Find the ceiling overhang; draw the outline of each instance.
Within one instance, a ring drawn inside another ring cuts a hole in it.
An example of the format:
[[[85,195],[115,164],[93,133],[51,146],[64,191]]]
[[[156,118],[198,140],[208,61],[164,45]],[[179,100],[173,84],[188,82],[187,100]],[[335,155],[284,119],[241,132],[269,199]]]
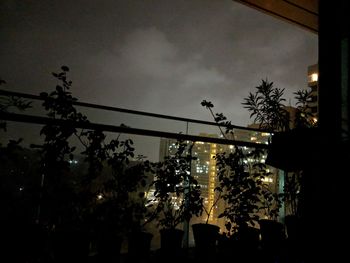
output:
[[[318,8],[319,0],[233,0],[268,14],[283,20],[299,26],[314,33],[318,34]]]

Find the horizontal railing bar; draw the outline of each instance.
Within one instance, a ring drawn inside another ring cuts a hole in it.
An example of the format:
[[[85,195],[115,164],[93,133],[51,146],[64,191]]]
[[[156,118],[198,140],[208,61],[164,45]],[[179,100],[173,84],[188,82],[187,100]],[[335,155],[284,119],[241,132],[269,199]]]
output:
[[[184,122],[188,122],[207,125],[225,127],[229,127],[226,125],[220,124],[213,122],[194,119],[185,118],[181,117],[165,115],[161,114],[147,112],[141,111],[132,110],[121,108],[101,105],[83,102],[77,102],[73,102],[74,105],[91,108],[104,110],[120,112],[132,114],[166,119],[180,121]],[[36,95],[29,94],[17,92],[2,90],[0,88],[0,95],[11,96],[21,97],[29,99],[44,100],[40,96]],[[229,126],[234,129],[251,130],[249,131],[264,132],[269,133],[269,131],[261,129],[240,126],[234,125]]]
[[[29,123],[39,124],[66,125],[70,125],[76,128],[88,129],[93,130],[100,130],[110,132],[130,134],[157,137],[169,138],[186,140],[194,142],[204,142],[222,144],[229,145],[244,146],[248,147],[257,148],[267,149],[269,145],[249,142],[216,138],[182,134],[178,133],[165,132],[152,130],[133,128],[122,126],[117,126],[87,122],[76,122],[67,120],[63,120],[44,117],[13,113],[1,112],[0,117],[1,121],[2,120]]]

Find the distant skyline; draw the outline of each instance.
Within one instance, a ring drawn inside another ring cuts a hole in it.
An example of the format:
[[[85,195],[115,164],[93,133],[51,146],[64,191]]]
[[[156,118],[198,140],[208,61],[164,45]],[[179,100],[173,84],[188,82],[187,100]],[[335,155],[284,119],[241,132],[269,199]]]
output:
[[[210,0],[146,0],[142,1],[130,0],[109,0],[95,1],[89,0],[33,1],[3,0],[0,4],[0,36],[1,48],[0,77],[8,83],[0,88],[35,94],[54,89],[56,82],[50,73],[59,70],[60,66],[67,65],[71,69],[69,76],[73,81],[73,95],[83,101],[118,107],[197,119],[212,121],[210,115],[199,103],[204,99],[212,101],[216,111],[224,113],[233,124],[245,126],[251,123],[248,112],[241,106],[243,100],[264,78],[274,82],[275,86],[285,89],[285,99],[293,101],[293,92],[307,87],[307,66],[317,63],[317,35],[249,8],[231,0],[214,1]],[[97,122],[117,125],[128,120],[120,118],[115,114],[92,113],[91,118]],[[136,120],[124,124],[134,127],[156,129],[155,124],[144,119]],[[177,132],[176,126],[172,131]]]

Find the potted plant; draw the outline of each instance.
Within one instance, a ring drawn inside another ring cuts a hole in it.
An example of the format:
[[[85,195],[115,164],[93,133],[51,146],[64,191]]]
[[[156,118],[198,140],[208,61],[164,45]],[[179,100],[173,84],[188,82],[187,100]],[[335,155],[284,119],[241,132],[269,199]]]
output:
[[[272,255],[280,252],[284,244],[285,238],[285,232],[284,225],[278,221],[279,213],[283,196],[283,193],[280,194],[271,192],[271,190],[267,187],[263,187],[262,192],[261,206],[260,208],[263,212],[264,217],[258,220],[260,228],[261,242],[261,246],[263,250],[266,255]]]
[[[109,143],[105,142],[105,135],[99,131],[88,131],[86,137],[88,140],[84,153],[89,164],[88,175],[92,180],[89,186],[89,190],[92,210],[91,214],[93,230],[95,234],[97,255],[101,260],[117,260],[119,257],[122,241],[127,238],[130,233],[135,230],[136,221],[140,220],[139,216],[143,211],[140,206],[135,197],[139,195],[139,189],[140,185],[145,185],[145,179],[147,170],[149,165],[149,161],[133,161],[134,153],[133,142],[129,139],[122,141],[119,138],[111,140]]]
[[[196,249],[196,253],[204,258],[207,255],[209,255],[216,251],[216,245],[219,235],[220,227],[216,225],[209,223],[210,216],[213,212],[214,208],[217,206],[218,202],[222,200],[222,192],[220,187],[216,187],[215,190],[216,191],[215,195],[215,199],[213,203],[208,207],[203,203],[201,215],[203,212],[206,214],[206,218],[205,223],[198,223],[192,224],[192,227],[195,244]]]
[[[273,82],[263,81],[261,85],[257,87],[255,93],[250,93],[248,97],[244,99],[243,105],[251,113],[251,117],[254,117],[254,122],[259,124],[259,127],[264,128],[274,133],[270,141],[270,148],[267,157],[266,163],[287,172],[285,177],[284,198],[288,210],[288,214],[299,215],[301,214],[300,204],[301,205],[300,199],[302,196],[302,170],[306,169],[310,163],[314,163],[309,158],[319,159],[316,157],[320,152],[322,138],[317,129],[317,119],[312,113],[309,107],[309,102],[311,98],[311,91],[307,90],[300,90],[295,93],[296,107],[288,111],[286,106],[282,103],[286,100],[283,97],[284,89],[273,88]]]
[[[41,217],[54,231],[54,244],[65,246],[62,253],[67,254],[63,251],[70,251],[77,245],[90,242],[90,236],[84,235],[84,242],[76,242],[72,244],[78,235],[74,235],[77,231],[87,233],[92,236],[96,245],[98,254],[101,260],[117,259],[119,256],[121,243],[134,226],[133,219],[136,205],[131,198],[137,190],[140,184],[144,184],[145,174],[149,165],[147,161],[134,163],[134,152],[133,143],[131,139],[122,140],[118,137],[107,142],[105,134],[99,130],[80,130],[80,132],[71,125],[72,122],[88,122],[87,117],[78,112],[72,104],[76,100],[69,91],[72,82],[67,80],[68,67],[62,66],[62,73],[54,73],[52,74],[63,83],[57,86],[55,92],[40,94],[44,101],[43,105],[47,111],[50,118],[64,120],[63,124],[57,125],[50,123],[44,126],[41,132],[45,137],[45,143],[41,146],[42,156],[42,173],[46,174]],[[84,149],[82,153],[88,169],[79,181],[68,181],[64,178],[75,178],[70,175],[70,163],[73,159],[75,148],[70,145],[70,140],[74,136],[81,142]]]
[[[302,171],[297,172],[288,173],[285,178],[284,192],[283,199],[285,203],[286,210],[285,223],[288,241],[291,243],[295,243],[299,242],[302,238],[303,227],[302,226],[301,211],[301,206],[302,198],[301,193],[303,192],[301,188],[302,186],[301,179],[302,181]]]
[[[232,150],[228,152],[224,152],[216,154],[216,161],[218,176],[219,187],[217,188],[222,194],[221,198],[225,201],[226,207],[220,217],[224,217],[228,220],[225,226],[227,231],[227,236],[237,236],[241,229],[245,230],[250,223],[253,227],[259,218],[258,214],[259,206],[263,184],[263,180],[267,175],[265,164],[261,161],[263,153],[261,149],[244,149],[234,145]],[[203,100],[201,104],[208,109],[218,126],[222,135],[225,139],[234,138],[234,131],[233,126],[222,113],[214,113],[212,109],[214,106],[211,102]],[[223,125],[226,129],[225,131],[221,130]]]
[[[278,221],[280,208],[281,208],[284,197],[284,193],[278,193],[271,191],[269,183],[264,182],[262,186],[261,195],[262,193],[259,210],[262,211],[263,218],[259,219],[259,223],[261,235],[261,243],[264,248],[270,247],[276,250],[280,244],[284,241],[285,238],[284,227],[282,223]],[[270,174],[270,172],[265,174],[267,179]],[[266,172],[266,166],[264,163],[265,170]]]
[[[39,95],[43,100],[43,106],[47,112],[47,116],[53,120],[59,120],[64,121],[59,125],[54,122],[47,123],[43,126],[39,134],[44,136],[43,144],[35,147],[39,147],[41,156],[40,166],[40,173],[42,176],[42,183],[38,210],[40,211],[37,222],[48,230],[49,236],[51,241],[53,254],[55,260],[65,261],[68,257],[75,260],[83,260],[87,258],[89,251],[89,241],[85,218],[85,209],[82,201],[80,197],[80,190],[78,186],[81,180],[71,172],[69,160],[72,160],[76,147],[71,146],[71,140],[77,132],[72,122],[86,121],[86,118],[74,108],[73,103],[77,99],[72,96],[70,90],[72,82],[67,80],[68,67],[62,65],[60,73],[52,73],[54,77],[60,81],[55,90],[49,93],[43,92]]]
[[[147,231],[146,226],[149,222],[147,218],[147,214],[149,213],[149,208],[147,205],[147,198],[150,192],[151,180],[153,180],[154,174],[154,170],[151,163],[147,160],[145,161],[143,156],[139,156],[138,158],[137,164],[132,167],[132,173],[144,175],[139,183],[136,191],[132,192],[130,196],[130,202],[131,215],[130,222],[131,226],[128,235],[128,257],[131,262],[142,260],[148,260],[150,253],[151,242],[153,237],[153,234]]]
[[[272,82],[262,81],[261,85],[257,87],[254,94],[250,93],[243,103],[259,126],[273,132],[269,147],[266,163],[277,168],[285,171],[283,199],[286,210],[285,222],[289,244],[293,246],[298,243],[302,243],[302,234],[304,231],[302,222],[303,214],[303,208],[304,182],[305,178],[303,174],[312,165],[319,160],[326,141],[322,136],[317,128],[317,118],[312,113],[309,107],[309,102],[311,98],[311,91],[307,90],[300,90],[295,93],[297,102],[296,108],[286,107],[283,103],[283,89],[274,88]],[[300,245],[297,250],[292,248],[294,254],[300,250]]]
[[[258,148],[254,149],[241,148],[234,145],[231,151],[216,154],[216,161],[218,172],[219,189],[222,193],[222,198],[225,202],[225,210],[218,216],[226,220],[226,234],[220,238],[220,244],[223,254],[229,254],[225,256],[232,256],[235,252],[237,257],[242,256],[252,250],[257,251],[259,244],[259,229],[255,228],[260,218],[259,210],[261,209],[261,205],[264,200],[263,189],[264,191],[264,179],[269,176],[262,157],[265,153]],[[204,100],[201,105],[208,109],[218,125],[223,137],[227,139],[235,137],[233,126],[221,112],[220,114],[212,112],[213,104]],[[225,133],[222,129],[222,126],[226,127]]]
[[[183,141],[177,141],[177,150],[173,156],[167,156],[164,161],[155,164],[155,179],[153,183],[154,189],[154,197],[150,202],[153,210],[150,216],[150,220],[156,219],[160,227],[161,241],[161,249],[164,251],[175,251],[179,252],[182,246],[182,242],[184,231],[177,227],[185,221],[189,222],[192,216],[198,216],[202,209],[202,204],[203,200],[200,196],[200,188],[197,181],[190,175],[191,160],[195,159],[191,155],[191,149],[192,145],[189,145]]]

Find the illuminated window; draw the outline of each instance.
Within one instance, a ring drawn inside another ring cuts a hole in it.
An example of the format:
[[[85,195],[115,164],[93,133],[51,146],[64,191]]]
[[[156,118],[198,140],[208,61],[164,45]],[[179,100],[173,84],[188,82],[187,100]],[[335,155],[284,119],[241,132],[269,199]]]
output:
[[[265,177],[263,180],[264,182],[271,183],[273,182],[273,179],[268,177]]]
[[[318,81],[318,74],[316,73],[312,73],[314,74],[311,74],[310,78],[312,82],[314,82]]]

